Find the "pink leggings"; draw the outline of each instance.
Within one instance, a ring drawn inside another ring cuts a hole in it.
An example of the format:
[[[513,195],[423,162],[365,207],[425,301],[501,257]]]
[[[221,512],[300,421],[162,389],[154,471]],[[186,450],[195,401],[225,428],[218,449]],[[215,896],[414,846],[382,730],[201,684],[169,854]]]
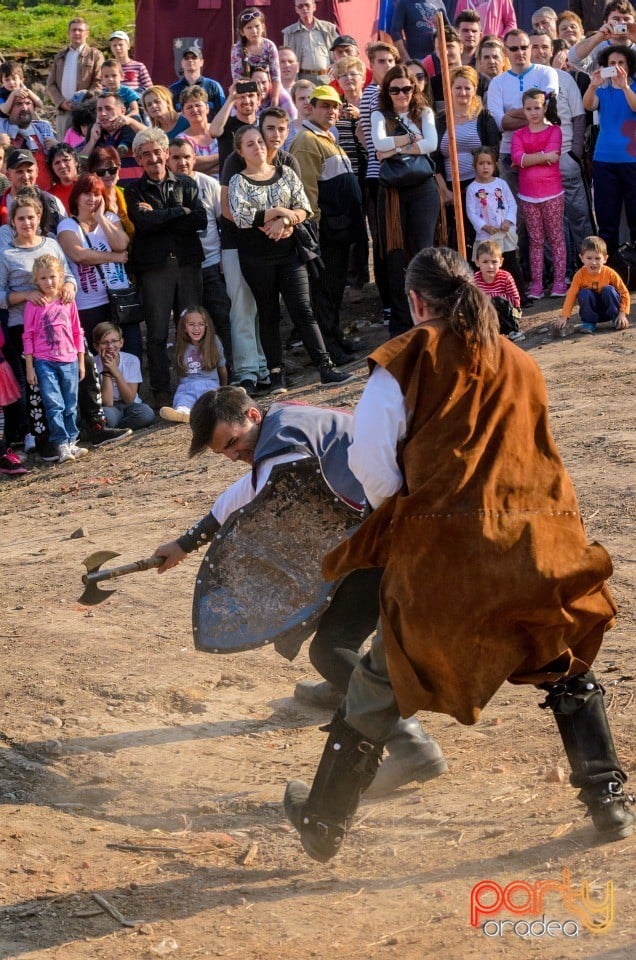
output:
[[[532,285],[543,288],[544,248],[546,237],[551,249],[553,265],[553,278],[555,284],[564,285],[565,283],[567,257],[564,232],[564,194],[557,197],[536,203],[520,200],[523,216],[526,223],[529,237],[529,248],[530,266]]]

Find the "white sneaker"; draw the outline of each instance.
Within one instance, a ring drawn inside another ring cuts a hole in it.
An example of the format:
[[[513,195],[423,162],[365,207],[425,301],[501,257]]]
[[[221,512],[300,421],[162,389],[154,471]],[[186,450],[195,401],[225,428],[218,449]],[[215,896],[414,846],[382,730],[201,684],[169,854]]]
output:
[[[69,461],[74,461],[75,458],[68,443],[63,443],[58,446],[58,462],[63,463]]]
[[[80,459],[86,456],[88,456],[89,452],[86,448],[83,448],[74,443],[69,444],[70,451],[74,459]]]

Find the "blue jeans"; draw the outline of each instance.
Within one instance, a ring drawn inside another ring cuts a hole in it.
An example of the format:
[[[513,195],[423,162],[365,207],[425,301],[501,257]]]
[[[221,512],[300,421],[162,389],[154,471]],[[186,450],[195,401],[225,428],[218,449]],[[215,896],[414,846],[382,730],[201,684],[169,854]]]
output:
[[[620,294],[614,286],[608,285],[599,292],[585,288],[579,291],[578,300],[581,322],[595,326],[600,322],[615,322],[620,309]]]
[[[249,379],[256,383],[257,379],[266,380],[269,375],[267,364],[261,343],[256,303],[251,290],[241,272],[238,250],[234,249],[222,250],[222,259],[224,278],[231,304],[230,315],[231,336],[234,378],[238,382],[245,379]]]
[[[125,404],[116,400],[112,407],[104,406],[104,415],[108,426],[113,428],[130,429],[135,430],[144,428],[151,425],[155,419],[154,411],[145,403],[137,403]]]
[[[78,360],[67,363],[35,359],[34,366],[49,428],[51,442],[56,445],[75,442],[79,434],[77,426],[78,378]]]

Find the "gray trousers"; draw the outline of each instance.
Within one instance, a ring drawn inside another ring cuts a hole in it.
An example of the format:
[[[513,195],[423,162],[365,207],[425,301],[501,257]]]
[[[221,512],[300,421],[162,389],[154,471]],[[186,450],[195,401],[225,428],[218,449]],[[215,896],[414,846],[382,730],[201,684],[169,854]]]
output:
[[[370,739],[383,742],[387,740],[400,716],[387,669],[384,642],[379,621],[370,649],[357,664],[351,676],[344,704],[344,718],[349,725]]]

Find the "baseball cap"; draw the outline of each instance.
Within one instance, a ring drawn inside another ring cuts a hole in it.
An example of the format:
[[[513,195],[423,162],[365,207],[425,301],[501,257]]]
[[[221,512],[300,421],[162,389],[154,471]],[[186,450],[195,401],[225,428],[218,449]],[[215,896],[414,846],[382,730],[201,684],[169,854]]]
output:
[[[326,85],[315,87],[311,94],[310,99],[315,100],[330,101],[340,105],[342,102],[341,98],[337,91],[332,86]]]
[[[332,52],[336,47],[347,46],[358,46],[357,42],[353,36],[349,35],[341,35],[336,38],[330,49]]]
[[[184,50],[182,54],[182,58],[183,57],[188,54],[193,54],[200,58],[202,57],[202,52],[201,48],[196,45],[191,45]]]
[[[11,151],[6,160],[6,165],[7,169],[15,169],[25,163],[36,165],[36,161],[33,155],[29,150],[23,149],[19,149]]]
[[[110,35],[109,40],[110,41],[114,39],[119,39],[124,40],[130,43],[130,39],[128,35],[125,31],[121,30],[116,30]]]

